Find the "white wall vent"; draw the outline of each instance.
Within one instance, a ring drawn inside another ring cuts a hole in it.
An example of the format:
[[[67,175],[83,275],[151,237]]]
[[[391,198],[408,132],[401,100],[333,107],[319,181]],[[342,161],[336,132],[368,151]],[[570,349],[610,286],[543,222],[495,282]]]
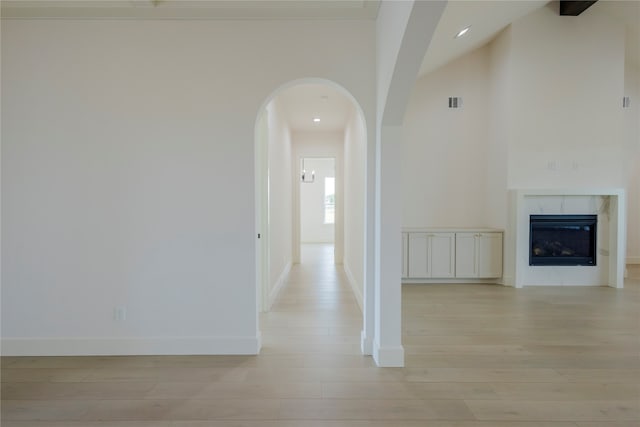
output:
[[[448,100],[448,107],[451,108],[461,108],[462,106],[462,98],[460,97],[449,97]]]

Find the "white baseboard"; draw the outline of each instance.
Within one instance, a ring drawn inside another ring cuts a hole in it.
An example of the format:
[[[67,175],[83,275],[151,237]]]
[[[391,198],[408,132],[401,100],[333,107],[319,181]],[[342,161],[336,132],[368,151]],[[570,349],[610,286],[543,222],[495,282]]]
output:
[[[360,287],[353,275],[347,263],[343,263],[343,268],[345,272],[354,295],[362,313],[364,309],[363,306],[363,295]]]
[[[404,367],[404,350],[402,346],[385,347],[381,347],[378,342],[374,342],[373,357],[378,367]]]
[[[514,277],[508,276],[504,276],[502,281],[502,285],[508,287],[515,287],[515,281]]]
[[[476,279],[472,278],[462,279],[449,279],[445,278],[435,279],[409,279],[405,278],[401,280],[401,284],[426,284],[424,285],[433,284],[501,284],[501,279]]]
[[[241,337],[176,337],[138,338],[2,338],[2,356],[88,356],[121,355],[255,355],[259,353],[261,344],[261,338],[259,334],[257,336]]]
[[[361,331],[361,350],[363,355],[369,356],[373,355],[373,339],[370,337],[366,336],[365,330]]]
[[[578,283],[564,283],[560,284],[538,283],[529,283],[525,284],[521,284],[520,286],[512,286],[517,289],[522,289],[526,287],[551,287],[549,286],[558,287],[607,287],[618,288],[618,286],[605,283],[588,284]],[[622,286],[619,287],[622,288]]]
[[[292,263],[288,262],[285,266],[269,293],[268,302],[268,310],[270,310],[274,302],[282,288],[284,286],[285,280],[290,271],[292,267]]]
[[[626,260],[626,264],[640,264],[640,257],[627,257]]]

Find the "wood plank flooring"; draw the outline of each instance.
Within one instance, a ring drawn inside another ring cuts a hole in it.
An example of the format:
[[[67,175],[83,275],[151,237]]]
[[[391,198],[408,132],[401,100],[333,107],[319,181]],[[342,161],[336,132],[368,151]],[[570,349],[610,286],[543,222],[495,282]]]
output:
[[[640,427],[640,266],[632,266],[625,289],[574,287],[527,288],[519,290],[492,285],[404,285],[403,290],[403,322],[406,368],[376,368],[370,357],[360,356],[361,315],[342,268],[331,265],[332,248],[324,246],[304,247],[303,263],[294,267],[272,311],[261,316],[264,344],[261,356],[43,357],[2,357],[2,396],[1,419],[3,427],[381,427]]]

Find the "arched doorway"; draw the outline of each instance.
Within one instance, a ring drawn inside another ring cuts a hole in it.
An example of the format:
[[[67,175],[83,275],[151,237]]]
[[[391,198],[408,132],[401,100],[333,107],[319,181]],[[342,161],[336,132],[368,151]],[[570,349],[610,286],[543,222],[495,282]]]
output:
[[[258,113],[255,132],[256,228],[260,236],[256,245],[257,310],[263,313],[269,311],[292,266],[300,262],[301,233],[300,192],[304,179],[310,180],[313,171],[306,171],[306,177],[302,177],[302,158],[335,158],[334,241],[335,245],[334,260],[343,267],[356,299],[361,309],[364,305],[366,254],[365,237],[367,228],[366,209],[366,181],[367,135],[365,119],[361,107],[345,89],[329,80],[308,79],[290,82],[275,90],[264,102]]]

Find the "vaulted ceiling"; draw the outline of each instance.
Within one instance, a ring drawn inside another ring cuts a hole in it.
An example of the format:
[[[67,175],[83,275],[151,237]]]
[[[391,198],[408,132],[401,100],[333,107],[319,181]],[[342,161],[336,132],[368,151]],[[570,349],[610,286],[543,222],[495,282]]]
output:
[[[482,46],[490,41],[502,30],[511,23],[548,3],[548,0],[525,0],[521,1],[450,1],[447,6],[441,18],[420,70],[420,75],[424,75],[469,52]],[[456,34],[465,27],[471,27],[464,37],[455,38]]]
[[[459,1],[454,0],[449,2],[440,20],[433,39],[425,57],[419,74],[424,75],[453,60],[491,41],[497,34],[511,23],[541,7],[545,7],[550,2],[546,0],[498,1],[487,1],[483,0]],[[624,26],[627,33],[626,53],[627,59],[638,68],[640,68],[640,1],[634,0],[600,0],[583,13],[596,13],[600,11],[609,14],[612,18],[617,20]],[[457,32],[469,26],[471,30],[463,37],[455,38]],[[579,19],[568,16],[566,19]]]

